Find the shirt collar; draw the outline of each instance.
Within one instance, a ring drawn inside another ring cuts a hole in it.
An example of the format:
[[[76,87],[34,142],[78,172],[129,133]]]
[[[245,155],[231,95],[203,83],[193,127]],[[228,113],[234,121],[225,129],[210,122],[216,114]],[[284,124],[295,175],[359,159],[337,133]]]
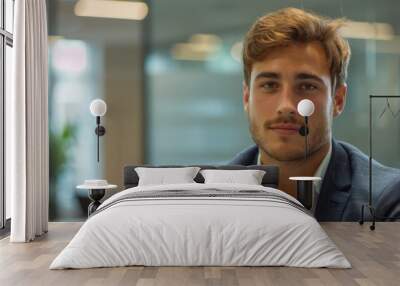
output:
[[[332,146],[331,144],[327,154],[326,155],[317,169],[314,175],[315,177],[319,177],[323,180],[324,177],[331,157],[332,151]],[[257,163],[257,165],[262,165],[261,163],[261,159],[260,152],[258,152]]]
[[[332,153],[332,145],[330,145],[328,152],[319,166],[316,171],[314,175],[316,177],[320,177],[322,180],[325,176],[325,175]]]

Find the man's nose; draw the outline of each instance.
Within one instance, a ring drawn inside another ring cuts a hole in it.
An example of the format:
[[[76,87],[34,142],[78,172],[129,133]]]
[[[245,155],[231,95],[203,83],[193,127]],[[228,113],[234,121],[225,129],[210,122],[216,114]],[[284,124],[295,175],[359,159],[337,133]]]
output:
[[[279,102],[277,107],[277,111],[279,114],[290,115],[295,115],[297,112],[297,101],[296,96],[293,92],[289,87],[284,87],[286,88],[283,88],[280,95],[279,96]]]

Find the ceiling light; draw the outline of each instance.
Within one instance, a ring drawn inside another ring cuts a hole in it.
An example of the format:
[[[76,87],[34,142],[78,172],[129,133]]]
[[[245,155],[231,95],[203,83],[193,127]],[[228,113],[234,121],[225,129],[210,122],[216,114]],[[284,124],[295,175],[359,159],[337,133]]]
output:
[[[240,42],[236,42],[232,47],[230,52],[233,59],[236,61],[240,63],[242,60],[242,54],[243,44],[240,40]]]
[[[137,20],[142,20],[147,16],[148,12],[148,7],[146,3],[140,2],[117,1],[105,0],[79,0],[75,5],[74,11],[77,16],[93,17],[108,18],[120,19]]]
[[[173,58],[180,60],[191,60],[198,61],[205,60],[214,54],[220,49],[222,40],[218,36],[210,34],[195,34],[190,37],[189,41],[185,43],[179,43],[175,44],[171,50],[171,55],[172,53]]]
[[[197,48],[196,45],[194,45],[190,43],[176,43],[171,50],[171,55],[172,53],[173,58],[180,60],[185,60],[200,61],[205,60],[208,56],[209,53]]]
[[[195,34],[191,36],[189,41],[193,43],[200,44],[216,45],[220,45],[222,41],[221,41],[220,37],[217,36],[212,34]]]
[[[364,39],[385,40],[389,40],[393,39],[394,35],[394,31],[393,26],[387,23],[367,22],[361,22],[349,21],[339,31],[341,35],[347,38]]]

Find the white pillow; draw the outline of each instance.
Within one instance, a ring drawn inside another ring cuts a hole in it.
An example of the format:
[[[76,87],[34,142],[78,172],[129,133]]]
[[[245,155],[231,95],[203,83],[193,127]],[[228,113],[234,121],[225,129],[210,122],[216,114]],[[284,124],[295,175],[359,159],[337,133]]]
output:
[[[140,167],[136,167],[135,170],[138,174],[139,178],[138,186],[153,185],[174,184],[195,183],[194,179],[201,168],[197,167],[189,167],[167,168],[156,168]]]
[[[262,170],[225,170],[205,169],[200,172],[205,179],[205,183],[231,183],[242,184],[257,185],[261,185],[263,177],[266,172]]]

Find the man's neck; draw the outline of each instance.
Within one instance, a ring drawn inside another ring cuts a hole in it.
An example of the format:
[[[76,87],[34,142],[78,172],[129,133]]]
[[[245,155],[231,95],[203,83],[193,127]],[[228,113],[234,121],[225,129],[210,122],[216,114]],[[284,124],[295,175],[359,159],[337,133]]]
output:
[[[308,156],[307,160],[303,159],[292,161],[279,161],[271,157],[260,149],[259,150],[261,158],[261,164],[266,165],[274,165],[279,167],[279,189],[295,197],[297,196],[296,189],[296,185],[294,181],[289,180],[289,177],[296,176],[314,176],[318,168],[325,157],[328,153],[330,149],[331,145],[331,141],[324,145],[320,149]]]

